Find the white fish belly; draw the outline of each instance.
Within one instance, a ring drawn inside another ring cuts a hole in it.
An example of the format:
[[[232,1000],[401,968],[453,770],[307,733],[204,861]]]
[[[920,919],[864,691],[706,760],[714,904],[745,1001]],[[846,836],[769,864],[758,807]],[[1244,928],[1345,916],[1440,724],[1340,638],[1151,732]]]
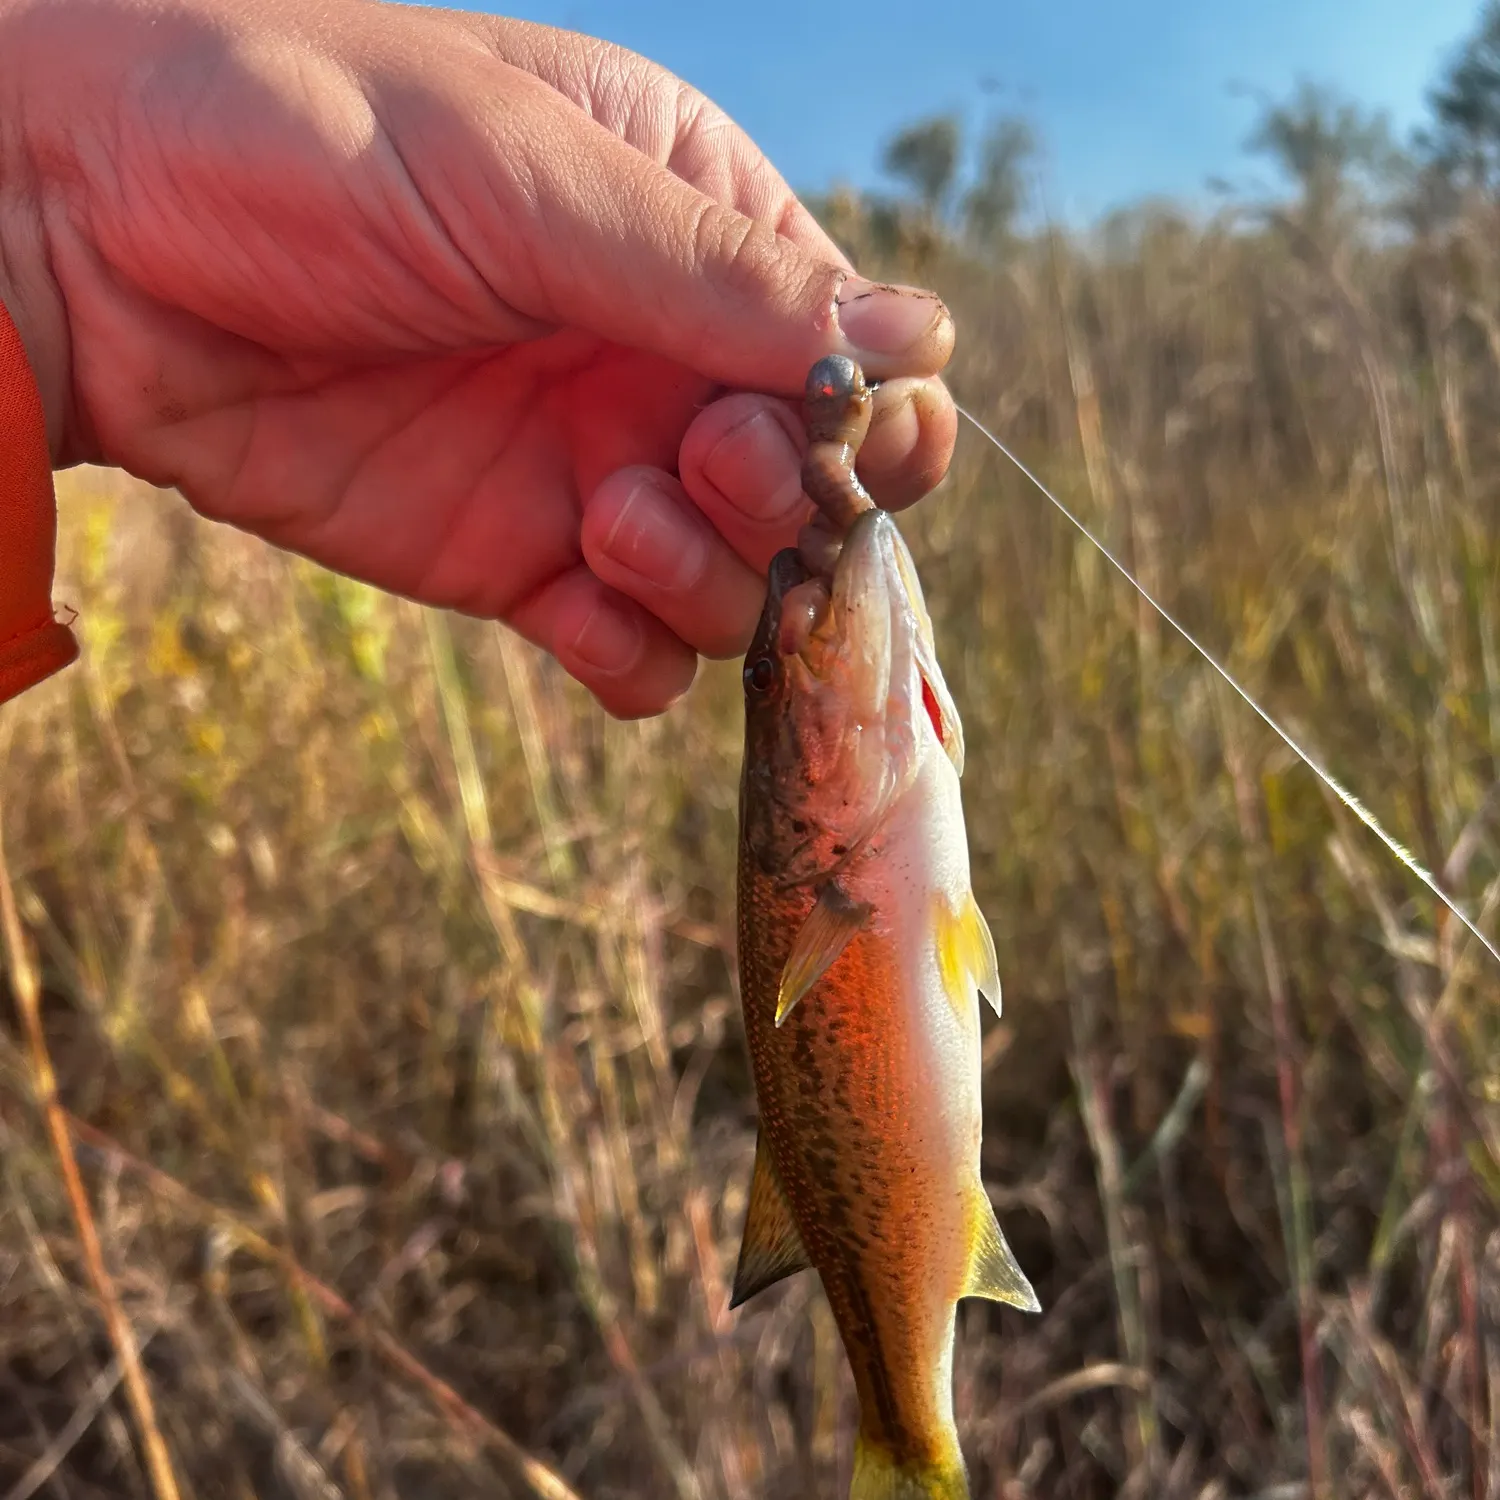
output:
[[[872,920],[901,956],[901,981],[894,1019],[905,1031],[906,1053],[916,1076],[905,1093],[910,1116],[902,1121],[903,1134],[927,1163],[935,1181],[949,1186],[934,1202],[946,1207],[929,1226],[937,1265],[948,1271],[934,1278],[934,1296],[944,1300],[955,1294],[949,1282],[963,1275],[971,1248],[971,1197],[978,1184],[981,1129],[980,1019],[977,988],[953,997],[944,984],[937,951],[937,917],[940,903],[960,912],[970,892],[969,862],[957,773],[941,750],[933,745],[912,786],[894,807],[845,886],[852,896],[873,906]]]

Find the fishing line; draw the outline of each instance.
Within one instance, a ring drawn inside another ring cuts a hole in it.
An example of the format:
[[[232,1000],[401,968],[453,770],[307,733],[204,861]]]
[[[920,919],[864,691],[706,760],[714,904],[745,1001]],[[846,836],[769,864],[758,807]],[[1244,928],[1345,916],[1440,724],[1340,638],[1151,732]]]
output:
[[[1500,952],[1408,849],[1386,831],[1369,810],[1285,730],[1255,700],[1236,679],[1135,577],[1103,542],[1037,476],[1003,441],[960,404],[956,409],[981,434],[989,440],[1104,557],[1173,630],[1178,633],[1279,738],[1360,821],[1477,940],[1496,963],[1500,965]]]

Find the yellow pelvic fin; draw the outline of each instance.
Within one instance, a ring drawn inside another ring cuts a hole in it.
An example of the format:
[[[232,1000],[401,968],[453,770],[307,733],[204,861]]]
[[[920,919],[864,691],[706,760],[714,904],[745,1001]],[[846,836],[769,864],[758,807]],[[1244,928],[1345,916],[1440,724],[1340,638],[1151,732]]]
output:
[[[854,1468],[849,1500],[970,1500],[970,1491],[961,1455],[955,1446],[951,1455],[936,1462],[902,1463],[883,1445],[869,1441],[861,1434],[856,1437]]]
[[[977,1297],[1009,1305],[1028,1312],[1041,1312],[1041,1305],[1031,1284],[1019,1266],[1003,1235],[991,1203],[981,1187],[975,1185],[973,1216],[975,1226],[974,1244],[962,1297]]]
[[[742,1240],[730,1304],[732,1310],[776,1282],[811,1266],[806,1254],[762,1132],[758,1139]]]
[[[872,910],[869,904],[852,900],[834,884],[822,888],[817,902],[794,940],[780,983],[774,1024],[779,1028],[792,1010],[834,963],[848,944],[867,922]]]
[[[973,988],[978,988],[998,1017],[1001,1013],[1001,988],[996,951],[988,924],[970,890],[955,912],[942,897],[938,899],[937,922],[937,954],[944,987],[956,1008],[968,1005]]]

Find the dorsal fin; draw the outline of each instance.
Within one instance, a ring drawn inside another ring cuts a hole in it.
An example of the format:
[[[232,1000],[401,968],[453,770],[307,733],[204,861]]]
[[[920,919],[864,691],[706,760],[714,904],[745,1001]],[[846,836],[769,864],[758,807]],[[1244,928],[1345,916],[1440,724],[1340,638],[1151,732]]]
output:
[[[1013,1306],[1028,1312],[1041,1312],[1041,1305],[1032,1286],[1014,1258],[1001,1230],[992,1205],[982,1186],[975,1184],[973,1218],[975,1226],[974,1246],[962,1296],[977,1297]]]
[[[745,1224],[729,1308],[736,1308],[764,1289],[789,1276],[811,1267],[762,1132],[758,1137]]]

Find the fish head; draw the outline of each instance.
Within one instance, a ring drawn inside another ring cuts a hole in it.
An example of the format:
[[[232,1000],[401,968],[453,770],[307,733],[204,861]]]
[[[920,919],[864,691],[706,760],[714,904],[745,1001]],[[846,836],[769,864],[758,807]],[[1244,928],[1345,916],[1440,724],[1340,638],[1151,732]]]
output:
[[[814,573],[795,549],[779,553],[771,565],[766,602],[744,669],[746,736],[741,825],[754,858],[788,885],[818,880],[831,874],[866,841],[921,770],[924,755],[944,756],[961,774],[964,754],[962,725],[937,661],[932,626],[911,556],[890,514],[877,509],[860,514],[842,544],[831,578]]]

